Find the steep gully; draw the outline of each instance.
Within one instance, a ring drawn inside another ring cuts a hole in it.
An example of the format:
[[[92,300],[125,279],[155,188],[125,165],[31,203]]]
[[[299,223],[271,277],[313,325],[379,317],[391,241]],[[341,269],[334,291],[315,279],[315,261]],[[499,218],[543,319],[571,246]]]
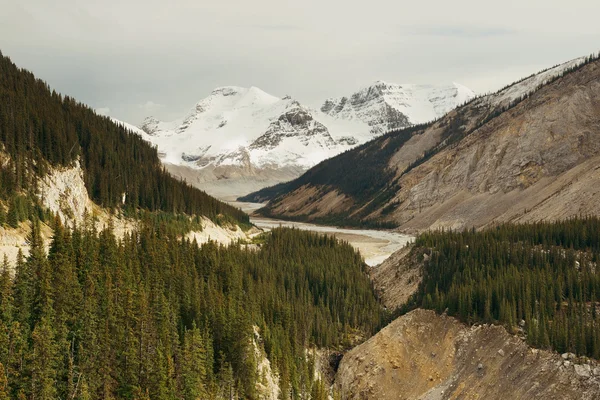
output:
[[[251,222],[258,227],[264,230],[269,230],[273,228],[281,226],[288,227],[293,227],[304,230],[333,235],[340,239],[348,242],[360,252],[369,266],[375,266],[381,263],[408,243],[414,239],[414,237],[390,231],[380,230],[356,229],[346,229],[329,226],[319,225],[309,223],[295,222],[252,216],[252,212],[265,205],[260,203],[232,202],[229,203],[240,208],[251,215]]]

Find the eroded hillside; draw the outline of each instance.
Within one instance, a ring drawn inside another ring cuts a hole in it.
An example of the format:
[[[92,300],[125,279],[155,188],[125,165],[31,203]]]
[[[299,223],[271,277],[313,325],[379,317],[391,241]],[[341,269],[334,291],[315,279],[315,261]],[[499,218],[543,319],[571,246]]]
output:
[[[370,223],[393,224],[405,230],[418,230],[443,227],[457,229],[474,226],[479,227],[501,221],[524,222],[545,219],[562,219],[570,216],[600,213],[600,203],[597,198],[600,178],[600,61],[589,60],[583,65],[571,64],[533,76],[498,93],[477,99],[430,125],[392,133],[317,166],[298,179],[270,193],[272,200],[263,212],[274,216],[342,224]]]
[[[344,399],[467,399],[484,398],[489,400],[550,398],[555,399],[597,399],[600,395],[600,370],[597,363],[576,358],[570,354],[561,355],[542,350],[530,349],[520,338],[508,334],[503,327],[487,325],[468,327],[451,317],[438,315],[434,312],[418,309],[396,320],[366,342],[347,353],[342,360],[336,378],[336,388]]]

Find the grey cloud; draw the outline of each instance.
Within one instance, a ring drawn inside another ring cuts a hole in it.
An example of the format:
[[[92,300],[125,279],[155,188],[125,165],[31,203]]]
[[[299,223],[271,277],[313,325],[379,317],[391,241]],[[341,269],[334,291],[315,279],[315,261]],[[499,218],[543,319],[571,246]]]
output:
[[[424,27],[416,27],[407,30],[407,33],[415,35],[451,37],[470,38],[487,38],[495,36],[513,35],[519,32],[515,29],[498,28],[475,26],[453,26],[450,25],[446,26]]]
[[[271,0],[211,2],[207,0],[106,0],[99,2],[72,0],[0,0],[0,49],[20,66],[29,69],[59,91],[71,95],[95,108],[109,108],[111,116],[136,124],[149,114],[166,120],[181,116],[215,87],[225,85],[256,86],[279,97],[288,94],[310,105],[317,105],[324,98],[347,94],[378,79],[401,83],[437,83],[459,82],[480,93],[493,90],[542,68],[599,50],[600,26],[597,22],[600,5],[596,0],[572,0],[567,7],[557,0],[507,0],[493,11],[481,0],[457,0],[450,2],[379,0],[362,1],[350,0],[307,0],[301,1]]]
[[[271,31],[302,31],[303,29],[301,26],[288,24],[261,24],[259,25],[249,25],[248,27],[266,30]]]

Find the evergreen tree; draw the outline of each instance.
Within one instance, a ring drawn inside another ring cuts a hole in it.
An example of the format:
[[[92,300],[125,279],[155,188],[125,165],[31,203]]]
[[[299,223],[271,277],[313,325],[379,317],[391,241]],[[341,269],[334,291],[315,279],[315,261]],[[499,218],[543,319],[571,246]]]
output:
[[[595,271],[595,266],[600,254],[600,220],[596,216],[556,222],[542,222],[518,225],[506,224],[482,231],[446,232],[426,232],[418,237],[413,256],[417,258],[424,253],[431,255],[425,267],[423,280],[417,293],[401,312],[416,306],[435,309],[439,312],[448,308],[449,315],[455,315],[465,322],[494,322],[504,324],[511,333],[521,329],[519,321],[523,320],[527,340],[531,345],[595,357],[599,354],[600,337],[597,329],[600,280]]]
[[[9,398],[60,398],[143,398],[162,399],[185,398],[241,398],[256,399],[257,365],[255,345],[263,346],[274,370],[279,373],[281,387],[286,399],[308,398],[312,392],[321,393],[305,349],[312,346],[341,347],[350,333],[369,336],[385,322],[386,317],[377,301],[361,258],[350,245],[325,236],[288,229],[276,229],[266,235],[260,251],[250,250],[239,244],[226,247],[211,243],[199,246],[166,229],[165,223],[150,219],[136,232],[117,241],[110,228],[99,233],[90,226],[68,229],[56,218],[53,224],[54,235],[46,256],[39,220],[33,223],[29,237],[30,251],[25,261],[21,252],[17,257],[14,280],[10,277],[8,261],[3,264],[0,276],[0,361],[5,368]],[[255,330],[262,335],[262,344],[255,336]]]
[[[9,207],[7,215],[6,220],[9,226],[13,228],[18,228],[20,220],[19,215],[19,211],[18,211],[16,203],[12,200],[9,205]]]
[[[51,315],[44,315],[39,323],[34,329],[32,334],[33,348],[33,352],[31,357],[32,385],[32,398],[37,399],[53,399],[57,397],[56,379],[57,357],[55,338],[55,334],[52,327],[52,319]]]
[[[7,221],[7,216],[6,211],[3,205],[0,202],[0,227],[4,225]]]
[[[0,400],[9,400],[10,398],[9,394],[8,381],[6,376],[5,369],[2,363],[0,363]]]
[[[180,375],[182,383],[182,391],[185,398],[190,399],[203,399],[208,397],[206,385],[208,375],[206,369],[206,365],[212,360],[207,360],[206,344],[204,339],[200,333],[199,329],[194,326],[191,330],[186,331],[184,335],[184,339],[181,362],[181,370]]]

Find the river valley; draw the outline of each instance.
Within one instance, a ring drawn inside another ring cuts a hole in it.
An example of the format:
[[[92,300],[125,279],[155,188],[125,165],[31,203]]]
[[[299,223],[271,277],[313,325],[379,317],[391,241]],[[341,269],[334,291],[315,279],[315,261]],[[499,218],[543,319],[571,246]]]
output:
[[[329,234],[333,235],[340,239],[348,242],[360,252],[369,266],[375,266],[386,260],[390,255],[403,247],[408,243],[414,240],[413,236],[406,235],[391,231],[383,230],[359,229],[350,229],[319,225],[308,223],[287,221],[267,218],[251,214],[265,204],[258,203],[231,202],[231,204],[240,208],[251,215],[251,222],[258,227],[264,230],[268,230],[279,226],[290,227],[294,227],[299,229]]]

